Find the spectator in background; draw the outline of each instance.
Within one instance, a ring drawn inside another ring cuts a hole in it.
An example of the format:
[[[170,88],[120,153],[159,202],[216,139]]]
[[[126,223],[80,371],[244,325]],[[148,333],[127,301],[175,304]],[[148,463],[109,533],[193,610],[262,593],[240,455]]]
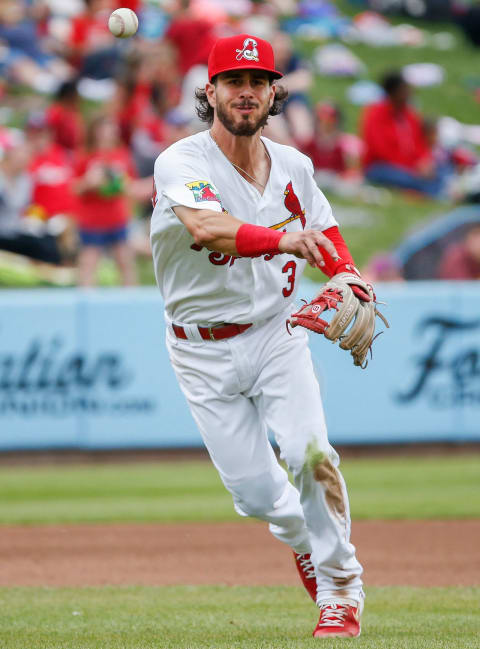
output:
[[[477,224],[470,228],[462,241],[450,245],[445,251],[438,268],[438,278],[446,280],[480,280],[480,224]]]
[[[136,52],[124,61],[121,71],[117,79],[116,91],[111,103],[111,111],[118,123],[121,138],[125,145],[130,146],[132,135],[141,118],[142,113],[149,102],[151,92],[155,79],[156,68],[154,57],[143,56],[140,52]]]
[[[145,103],[137,121],[131,140],[131,147],[138,172],[141,177],[152,176],[155,159],[169,144],[168,127],[165,118],[169,108],[167,88],[158,83],[154,83],[151,87],[147,103]]]
[[[459,145],[448,148],[442,146],[439,140],[438,121],[433,118],[426,117],[423,121],[423,131],[432,152],[432,157],[436,165],[450,171],[448,191],[450,198],[458,202],[478,202],[478,197],[480,194],[480,188],[478,184],[478,175],[475,169],[479,162],[478,155],[472,150],[465,146]]]
[[[31,201],[32,185],[28,172],[29,156],[29,151],[22,132],[13,130],[3,134],[0,152],[0,233],[4,234],[18,229],[22,218]]]
[[[324,101],[318,103],[315,107],[313,117],[314,123],[312,136],[309,140],[299,143],[300,150],[311,158],[315,171],[322,170],[327,170],[339,174],[344,173],[347,169],[347,157],[345,149],[343,145],[341,129],[342,117],[339,107],[331,102]]]
[[[32,197],[32,183],[28,172],[30,149],[21,131],[11,130],[2,141],[0,152],[0,250],[22,255],[37,261],[59,264],[71,260],[75,244],[67,223],[60,221],[43,222],[26,216]]]
[[[305,142],[311,141],[313,134],[310,103],[308,96],[313,80],[312,73],[306,64],[294,51],[291,37],[286,32],[278,31],[270,39],[274,50],[276,67],[284,75],[281,80],[281,85],[288,90],[289,95],[283,107],[282,114],[269,119],[269,123],[264,130],[265,135],[280,143],[301,146]]]
[[[108,18],[110,14],[117,5],[113,0],[84,0],[86,10],[72,19],[69,43],[70,59],[77,71],[79,76],[83,76],[98,80],[98,79],[113,78],[118,64],[119,56],[115,37],[110,32],[108,28]]]
[[[424,116],[422,119],[422,130],[427,146],[430,151],[432,160],[434,163],[444,165],[449,163],[449,152],[439,143],[438,130],[438,122],[436,118],[428,116]]]
[[[128,194],[130,180],[134,178],[136,174],[129,150],[121,143],[118,126],[113,119],[104,114],[94,119],[87,130],[86,151],[78,157],[75,168],[76,181],[74,187],[78,195],[77,216],[81,246],[79,258],[79,284],[86,287],[94,285],[97,265],[104,250],[110,249],[119,270],[123,285],[134,285],[136,281],[135,261],[133,251],[128,240],[128,225],[131,215],[132,208]]]
[[[118,80],[116,92],[112,102],[112,111],[119,123],[122,140],[129,146],[136,127],[143,125],[145,113],[152,113],[152,102],[154,105],[153,110],[163,114],[178,104],[180,97],[179,79],[172,50],[161,43],[153,51],[145,53],[136,52],[125,61],[122,72]]]
[[[55,143],[72,154],[76,150],[83,146],[85,132],[83,116],[80,110],[79,103],[79,97],[77,89],[77,83],[74,79],[61,84],[54,101],[47,110],[47,121],[53,133],[53,138]]]
[[[365,183],[361,166],[362,142],[357,135],[342,131],[343,116],[339,106],[331,101],[326,100],[317,103],[313,111],[312,118],[313,123],[311,139],[302,143],[297,143],[297,148],[310,157],[314,168],[314,178],[323,191],[328,191],[334,194],[354,200],[370,203],[384,204],[389,201],[388,190],[371,186]]]
[[[366,108],[362,118],[361,133],[364,144],[364,166],[367,179],[378,184],[412,190],[437,198],[445,196],[449,169],[434,160],[432,149],[426,138],[421,117],[410,104],[411,88],[399,72],[392,72],[385,75],[382,83],[385,93],[385,99]]]
[[[72,73],[71,67],[64,61],[46,50],[42,42],[37,23],[28,13],[29,4],[21,0],[1,0],[0,5],[0,43],[3,47],[3,55],[0,64],[0,75],[19,83],[24,84],[39,92],[48,94],[55,91],[61,81],[69,78]]]
[[[197,120],[194,97],[196,87],[204,87],[208,80],[207,67],[209,53],[218,36],[216,23],[207,16],[200,17],[192,11],[190,0],[175,0],[172,4],[172,19],[165,35],[166,42],[172,46],[176,54],[176,61],[180,78],[183,78],[179,107],[185,115],[193,121]]]
[[[201,65],[206,66],[211,48],[217,39],[214,28],[215,24],[206,16],[202,18],[192,12],[190,0],[176,0],[172,5],[172,19],[164,36],[173,46],[177,54],[178,68],[181,76],[185,77],[194,66]]]
[[[25,130],[31,150],[31,159],[29,170],[33,184],[31,213],[43,220],[47,220],[57,215],[71,216],[76,212],[75,196],[72,190],[73,173],[71,157],[62,147],[55,143],[53,131],[48,122],[46,112],[35,112],[30,115],[25,126]]]

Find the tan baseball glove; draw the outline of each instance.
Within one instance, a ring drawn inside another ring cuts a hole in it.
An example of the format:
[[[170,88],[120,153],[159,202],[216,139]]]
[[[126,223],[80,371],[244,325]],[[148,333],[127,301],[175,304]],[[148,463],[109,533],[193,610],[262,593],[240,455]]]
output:
[[[287,320],[287,326],[302,326],[316,333],[320,333],[333,342],[340,341],[340,347],[345,350],[350,350],[355,365],[366,369],[368,362],[367,355],[375,338],[375,323],[377,314],[388,328],[389,324],[386,319],[376,308],[377,302],[372,286],[353,273],[344,272],[336,275],[327,282],[322,290],[311,302],[307,303]],[[329,322],[321,317],[324,312],[331,309],[336,312]]]

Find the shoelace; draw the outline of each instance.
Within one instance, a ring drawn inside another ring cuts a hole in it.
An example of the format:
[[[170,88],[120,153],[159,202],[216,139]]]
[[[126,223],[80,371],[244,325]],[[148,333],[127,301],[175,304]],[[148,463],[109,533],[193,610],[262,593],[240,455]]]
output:
[[[348,605],[326,603],[320,607],[321,612],[320,619],[318,626],[328,627],[329,626],[343,626],[344,622],[344,619],[348,612]]]
[[[303,553],[298,556],[299,563],[307,579],[311,579],[316,578],[314,567],[309,557]]]

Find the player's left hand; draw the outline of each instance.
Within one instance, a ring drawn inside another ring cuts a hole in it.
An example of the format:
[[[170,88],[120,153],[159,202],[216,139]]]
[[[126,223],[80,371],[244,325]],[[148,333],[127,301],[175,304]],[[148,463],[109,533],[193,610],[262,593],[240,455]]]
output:
[[[323,289],[311,302],[306,304],[298,311],[291,316],[287,323],[293,327],[302,326],[316,333],[320,333],[333,342],[340,341],[340,348],[350,351],[355,365],[364,368],[368,365],[367,355],[374,340],[376,318],[377,314],[388,328],[389,324],[385,318],[376,308],[377,302],[372,286],[353,273],[338,273],[326,283]],[[335,312],[330,322],[320,317],[324,312],[331,309]]]

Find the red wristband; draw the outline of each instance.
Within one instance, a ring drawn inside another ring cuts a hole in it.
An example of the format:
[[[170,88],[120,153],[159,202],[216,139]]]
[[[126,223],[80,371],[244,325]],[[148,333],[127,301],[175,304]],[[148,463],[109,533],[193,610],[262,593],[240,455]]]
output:
[[[341,259],[335,262],[331,256],[323,247],[319,246],[319,249],[325,261],[325,265],[321,269],[329,278],[341,272],[352,272],[359,275],[359,271],[355,268],[355,264],[350,252],[337,226],[333,226],[321,232],[330,239],[334,245]]]
[[[236,235],[236,246],[239,256],[244,257],[257,257],[266,254],[277,254],[280,252],[278,248],[279,241],[283,237],[284,233],[263,226],[259,226],[245,223],[241,225]]]

